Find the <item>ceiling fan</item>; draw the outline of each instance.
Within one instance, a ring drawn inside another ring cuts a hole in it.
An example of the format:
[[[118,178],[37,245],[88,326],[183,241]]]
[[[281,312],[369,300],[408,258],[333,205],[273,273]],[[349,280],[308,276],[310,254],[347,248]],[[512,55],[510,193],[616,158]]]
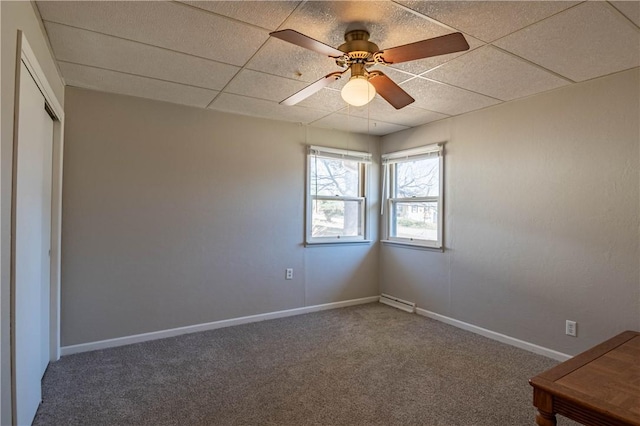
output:
[[[469,49],[469,45],[461,33],[454,33],[387,49],[380,50],[377,45],[369,41],[370,33],[361,29],[346,32],[344,44],[340,45],[337,49],[291,29],[270,32],[271,36],[330,57],[344,70],[329,74],[280,102],[285,105],[294,105],[303,100],[342,77],[348,70],[352,73],[348,83],[342,89],[342,97],[348,103],[355,106],[362,106],[371,101],[377,92],[396,109],[400,109],[415,101],[411,96],[381,71],[376,70],[368,71],[375,64],[389,65],[452,53]]]

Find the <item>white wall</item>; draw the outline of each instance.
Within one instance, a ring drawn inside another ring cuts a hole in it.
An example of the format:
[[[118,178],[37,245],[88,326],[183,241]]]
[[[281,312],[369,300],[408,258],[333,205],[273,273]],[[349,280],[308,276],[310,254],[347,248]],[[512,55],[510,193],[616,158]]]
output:
[[[447,248],[444,253],[386,246],[381,247],[381,291],[417,303],[420,308],[565,353],[575,354],[626,329],[640,329],[640,235],[639,231],[640,203],[639,149],[640,141],[640,73],[636,69],[383,137],[382,153],[446,140],[445,177],[445,243]],[[566,319],[578,321],[578,338],[564,336]]]
[[[39,20],[30,2],[15,2],[1,1],[0,6],[1,32],[0,67],[0,191],[1,196],[0,211],[0,231],[1,235],[0,258],[0,358],[1,365],[0,376],[0,424],[11,424],[11,411],[10,388],[11,384],[10,367],[10,292],[11,200],[14,108],[15,94],[15,79],[17,51],[18,29],[23,32],[35,54],[58,101],[63,105],[64,99],[64,87],[50,52]]]
[[[379,138],[311,128],[307,133],[301,125],[233,115],[141,99],[67,87],[63,202],[62,319],[62,346],[66,346],[268,312],[378,295],[378,243],[340,247],[303,247],[304,221],[305,143],[369,151],[379,158]],[[377,241],[378,217],[378,166],[372,166],[373,195],[369,216],[373,240]],[[294,267],[294,280],[284,280],[286,267]]]

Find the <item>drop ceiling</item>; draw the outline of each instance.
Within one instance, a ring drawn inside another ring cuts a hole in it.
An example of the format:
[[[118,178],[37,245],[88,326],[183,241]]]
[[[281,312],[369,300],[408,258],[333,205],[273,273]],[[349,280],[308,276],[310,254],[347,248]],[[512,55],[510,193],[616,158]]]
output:
[[[203,108],[361,133],[382,135],[640,66],[640,1],[401,1],[214,1],[210,2],[44,1],[36,2],[50,43],[66,85],[152,99]],[[339,95],[345,77],[295,106],[282,106],[278,102],[329,73],[340,70],[330,58],[268,36],[272,30],[291,28],[334,47],[342,44],[346,29],[364,25],[379,48],[389,48],[458,31],[465,35],[471,50],[381,68],[417,101],[397,111],[378,96],[367,106],[357,108],[348,106]]]

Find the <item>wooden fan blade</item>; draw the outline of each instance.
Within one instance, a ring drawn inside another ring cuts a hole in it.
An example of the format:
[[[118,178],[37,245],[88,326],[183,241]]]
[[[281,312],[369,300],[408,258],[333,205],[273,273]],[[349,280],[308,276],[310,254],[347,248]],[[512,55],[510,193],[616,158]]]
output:
[[[316,52],[334,58],[339,58],[345,54],[341,51],[323,43],[291,29],[282,30],[269,33],[269,35],[293,44]]]
[[[380,71],[374,71],[369,74],[369,81],[375,88],[378,94],[388,102],[396,109],[400,109],[416,101],[391,79]]]
[[[308,86],[297,92],[284,100],[280,102],[280,104],[290,106],[294,105],[298,103],[317,92],[340,78],[345,71],[334,72],[327,75]]]
[[[458,32],[396,47],[383,50],[379,52],[381,59],[388,64],[393,64],[431,57],[461,51],[468,50],[469,46],[466,40],[462,34]]]

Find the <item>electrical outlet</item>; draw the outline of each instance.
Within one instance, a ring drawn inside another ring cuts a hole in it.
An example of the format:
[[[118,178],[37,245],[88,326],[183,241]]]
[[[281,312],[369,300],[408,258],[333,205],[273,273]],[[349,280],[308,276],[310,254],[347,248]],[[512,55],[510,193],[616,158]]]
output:
[[[293,268],[288,268],[287,267],[285,276],[286,280],[292,280],[293,278]]]
[[[567,320],[566,323],[566,327],[565,334],[571,336],[576,337],[577,335],[577,323],[574,321]]]

